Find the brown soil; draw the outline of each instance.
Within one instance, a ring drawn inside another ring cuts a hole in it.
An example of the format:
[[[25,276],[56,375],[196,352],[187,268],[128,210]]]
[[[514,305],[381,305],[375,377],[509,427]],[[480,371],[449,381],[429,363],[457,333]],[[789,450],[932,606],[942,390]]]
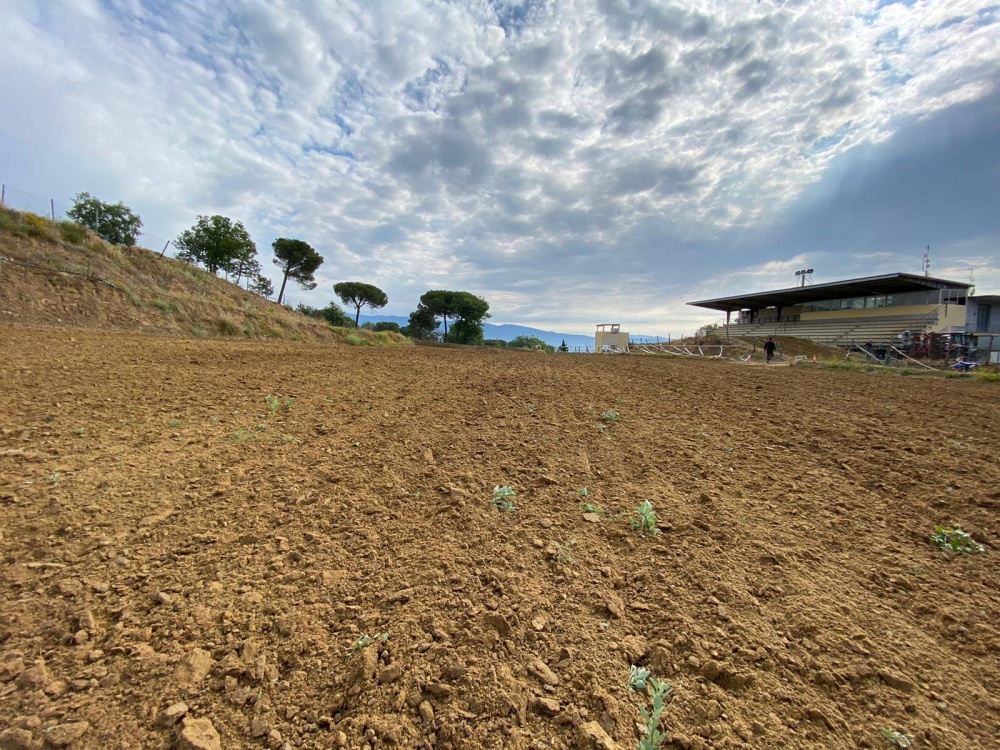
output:
[[[676,358],[529,355],[490,349],[373,349],[0,327],[0,746],[13,747],[132,748],[213,747],[216,730],[224,748],[520,748],[635,747],[642,696],[627,691],[630,664],[644,664],[676,690],[662,722],[672,748],[887,748],[879,729],[905,730],[918,748],[995,748],[1000,729],[999,389],[992,383],[879,377],[811,368],[758,368]],[[955,523],[989,546],[988,554],[948,557],[928,543],[934,525]],[[646,498],[655,505],[662,534],[644,536],[630,528],[631,511]],[[516,510],[506,514],[490,505],[494,485],[514,487]],[[584,519],[580,493],[609,513]],[[296,399],[270,413],[265,396]],[[359,637],[390,634],[350,654]]]

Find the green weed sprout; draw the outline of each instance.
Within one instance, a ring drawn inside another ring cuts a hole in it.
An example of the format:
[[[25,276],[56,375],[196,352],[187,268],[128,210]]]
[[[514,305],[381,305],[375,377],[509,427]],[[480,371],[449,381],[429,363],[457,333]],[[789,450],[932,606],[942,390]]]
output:
[[[912,735],[896,730],[884,728],[880,730],[881,736],[891,745],[902,750],[912,747],[913,739]]]
[[[606,510],[602,506],[585,502],[580,504],[581,510],[585,513],[594,513],[600,516],[606,516]]]
[[[649,500],[645,500],[635,509],[634,513],[636,517],[632,522],[632,528],[643,533],[649,532],[655,535],[661,533],[657,527],[658,520],[652,504]]]
[[[390,637],[388,632],[383,632],[372,635],[364,634],[357,639],[352,645],[346,659],[350,659],[353,655],[373,642],[382,641],[387,641]]]
[[[976,542],[968,533],[956,528],[947,528],[940,526],[936,526],[930,539],[940,550],[954,554],[971,553],[982,553],[986,551],[984,546]]]
[[[673,689],[670,683],[661,681],[650,675],[648,670],[633,666],[629,686],[630,691],[645,690],[650,693],[652,701],[651,710],[639,705],[639,710],[645,723],[645,735],[637,742],[636,750],[658,750],[666,737],[659,727],[662,716],[672,695]],[[641,678],[642,687],[639,687],[639,682],[637,678]]]
[[[495,486],[493,491],[492,504],[499,510],[512,513],[515,509],[514,503],[510,498],[515,497],[516,493],[513,489],[507,486]]]
[[[567,565],[572,564],[577,559],[574,550],[575,544],[575,540],[571,539],[564,544],[557,544],[557,551],[554,559],[561,565]]]
[[[651,674],[650,670],[636,665],[631,665],[628,689],[630,693],[638,691],[642,691],[646,690]]]
[[[232,441],[238,443],[244,443],[252,441],[255,439],[254,434],[249,430],[243,428],[239,428],[228,438]]]
[[[288,411],[295,402],[295,398],[290,397],[283,401],[280,397],[269,394],[264,398],[271,415],[276,414],[279,410]]]
[[[612,422],[617,421],[620,417],[620,413],[615,410],[608,410],[602,414],[600,418],[605,422]]]
[[[58,484],[61,480],[62,476],[62,472],[56,471],[49,476],[48,479],[49,482],[54,485]]]
[[[586,487],[582,487],[578,492],[579,497],[584,498],[589,496],[589,489]]]

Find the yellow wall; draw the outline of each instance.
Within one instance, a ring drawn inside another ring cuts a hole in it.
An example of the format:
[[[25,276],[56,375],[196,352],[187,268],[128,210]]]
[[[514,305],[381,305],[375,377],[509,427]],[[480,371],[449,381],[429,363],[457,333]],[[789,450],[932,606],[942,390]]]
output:
[[[922,316],[933,312],[939,305],[933,304],[931,305],[920,305],[889,307],[866,309],[848,309],[829,311],[802,313],[801,322],[849,318],[873,318],[895,316]],[[961,308],[961,315],[964,325],[964,306],[954,305],[949,305],[949,316],[952,308]]]
[[[956,328],[964,331],[966,323],[966,315],[967,307],[962,305],[954,304],[947,304],[946,311],[942,311],[937,324],[933,329],[935,331],[943,331],[949,328]]]

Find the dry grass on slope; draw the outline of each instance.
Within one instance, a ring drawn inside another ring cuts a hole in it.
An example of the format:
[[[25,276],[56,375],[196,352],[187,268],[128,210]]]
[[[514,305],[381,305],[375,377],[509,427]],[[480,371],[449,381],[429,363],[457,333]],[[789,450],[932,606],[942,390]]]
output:
[[[323,321],[309,318],[243,289],[200,268],[142,248],[124,248],[110,245],[83,227],[70,221],[53,221],[34,214],[19,212],[0,207],[0,316],[0,321],[197,336],[224,336],[309,341],[334,341],[357,345],[408,345],[404,336],[332,328]]]

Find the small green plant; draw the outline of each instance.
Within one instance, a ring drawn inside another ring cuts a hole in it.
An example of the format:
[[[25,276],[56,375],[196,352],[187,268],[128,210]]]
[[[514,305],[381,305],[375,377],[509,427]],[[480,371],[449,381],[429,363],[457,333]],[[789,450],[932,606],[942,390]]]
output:
[[[579,497],[584,498],[588,497],[589,495],[589,491],[587,487],[582,487],[578,492]]]
[[[954,554],[972,553],[985,553],[985,547],[974,540],[968,533],[956,528],[947,528],[940,526],[936,526],[930,539],[940,550]]]
[[[514,512],[515,506],[511,498],[515,497],[516,493],[513,489],[507,486],[495,486],[493,491],[492,504],[499,510],[507,512]]]
[[[81,436],[85,434],[86,430],[84,427],[80,427],[73,430],[73,434],[78,435],[76,436]]]
[[[171,421],[169,426],[174,429],[178,428],[182,426],[182,424],[181,420],[175,420]]]
[[[606,425],[602,423],[598,423],[596,426],[599,431],[603,432],[607,429],[607,425]]]
[[[632,528],[643,533],[649,532],[655,535],[660,533],[657,527],[658,519],[652,504],[649,500],[644,500],[634,511],[635,517],[632,522]]]
[[[81,244],[87,239],[87,229],[84,227],[72,221],[59,221],[58,226],[63,239],[73,244]]]
[[[51,484],[56,485],[61,481],[62,476],[61,472],[57,471],[48,476],[48,480]]]
[[[628,686],[629,692],[641,691],[645,691],[651,674],[650,670],[636,665],[631,665],[630,670],[630,676]]]
[[[650,694],[652,706],[648,710],[643,706],[638,706],[645,724],[645,735],[638,741],[636,746],[637,750],[658,750],[667,736],[660,730],[660,723],[664,712],[672,697],[673,689],[671,683],[661,681],[651,675],[649,670],[632,665],[630,674],[629,685],[629,692],[646,692]]]
[[[615,410],[608,410],[601,415],[601,419],[605,422],[612,422],[617,421],[620,417],[620,413]]]
[[[557,550],[554,558],[559,564],[568,565],[576,561],[576,556],[574,550],[575,540],[570,540],[564,544],[557,544]]]
[[[585,513],[593,513],[602,516],[606,516],[607,513],[605,509],[600,505],[593,504],[584,502],[580,504],[581,510]]]
[[[526,404],[526,410],[530,413],[535,413],[537,410],[530,402]]]
[[[254,433],[250,430],[239,428],[230,436],[230,441],[238,443],[244,443],[252,441],[256,439]]]
[[[356,653],[364,648],[373,642],[389,640],[390,636],[388,632],[383,632],[372,635],[364,634],[355,641],[350,648],[347,657],[348,660]]]
[[[280,397],[269,394],[264,398],[269,411],[272,416],[276,414],[279,410],[287,412],[295,402],[295,398],[291,397],[286,399],[283,401]]]
[[[913,740],[913,736],[901,731],[886,728],[882,728],[880,731],[882,738],[891,745],[902,750],[912,747]]]

